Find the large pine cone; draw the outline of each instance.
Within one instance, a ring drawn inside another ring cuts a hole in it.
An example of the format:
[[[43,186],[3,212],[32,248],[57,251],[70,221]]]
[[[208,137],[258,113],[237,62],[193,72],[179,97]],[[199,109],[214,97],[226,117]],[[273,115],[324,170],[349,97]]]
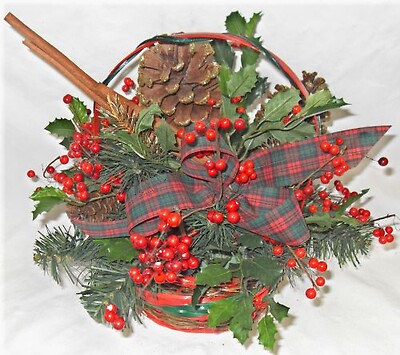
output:
[[[219,116],[219,107],[221,103],[221,95],[218,84],[217,76],[219,72],[219,66],[214,60],[214,51],[210,44],[202,42],[185,45],[159,44],[150,48],[142,55],[138,71],[138,94],[143,105],[147,106],[153,103],[157,103],[167,117],[168,122],[177,126],[184,126],[193,122]],[[216,100],[212,107],[206,104],[209,99]]]

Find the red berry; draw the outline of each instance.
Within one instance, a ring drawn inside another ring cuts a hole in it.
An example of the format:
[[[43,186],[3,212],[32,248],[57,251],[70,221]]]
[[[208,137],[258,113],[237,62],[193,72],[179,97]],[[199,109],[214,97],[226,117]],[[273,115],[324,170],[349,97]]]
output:
[[[195,269],[199,267],[200,263],[200,261],[196,257],[192,255],[192,256],[189,257],[187,261],[188,263],[188,267],[191,269]]]
[[[382,158],[379,158],[378,163],[380,166],[384,166],[388,165],[388,158],[384,157],[380,157]]]
[[[324,190],[320,191],[319,190],[318,194],[320,198],[324,200],[325,199],[328,197],[328,193]]]
[[[231,120],[230,122],[229,118],[224,117],[222,118],[218,121],[218,127],[224,130],[228,130],[231,126]]]
[[[167,223],[170,227],[174,228],[179,226],[181,224],[182,220],[181,216],[180,214],[175,212],[171,212],[168,217],[167,219]]]
[[[168,283],[172,283],[176,282],[178,278],[176,273],[172,271],[168,271],[166,274],[166,280]]]
[[[166,240],[167,244],[169,247],[173,247],[173,248],[177,246],[179,243],[179,237],[176,235],[169,235]]]
[[[184,136],[183,138],[187,144],[191,145],[195,143],[196,141],[196,136],[194,132],[187,132]]]
[[[28,170],[27,172],[27,176],[30,178],[34,178],[36,175],[35,171],[33,170]]]
[[[317,268],[319,262],[318,259],[314,258],[310,258],[308,262],[309,266],[312,268]]]
[[[244,119],[240,118],[239,118],[234,121],[234,128],[238,131],[244,130],[246,127],[246,121]]]
[[[240,207],[240,202],[238,200],[234,199],[227,201],[225,205],[227,211],[230,212],[238,211]]]
[[[61,164],[67,164],[69,161],[69,157],[66,155],[61,155],[59,159]]]
[[[281,256],[283,254],[284,250],[282,246],[277,245],[273,247],[273,254],[276,256]]]
[[[317,293],[315,289],[313,288],[308,288],[305,293],[306,297],[310,299],[314,299],[315,298]]]
[[[118,309],[116,305],[113,303],[109,303],[111,304],[107,304],[106,308],[106,312],[107,311],[114,313],[117,313]]]
[[[215,163],[215,169],[219,171],[223,171],[226,170],[227,166],[227,165],[226,161],[222,159],[218,159]]]
[[[293,268],[297,266],[297,262],[294,258],[290,258],[289,260],[288,258],[287,264],[289,268]]]
[[[179,128],[176,133],[176,136],[180,139],[182,139],[185,133],[185,129],[183,128]]]
[[[101,151],[101,147],[100,144],[96,143],[92,143],[94,144],[91,144],[89,148],[90,150],[93,154],[97,154]]]
[[[246,111],[245,107],[241,106],[240,106],[236,108],[236,112],[240,114],[242,114],[246,112]]]
[[[235,104],[239,103],[242,99],[242,97],[240,96],[236,96],[231,98],[231,103]]]
[[[106,310],[104,314],[104,319],[105,321],[110,323],[114,322],[115,318],[116,320],[117,314],[114,312],[113,312]]]
[[[140,100],[138,96],[136,95],[132,98],[132,102],[137,105],[139,104]]]
[[[207,172],[209,176],[214,178],[218,176],[218,170],[214,168],[215,169],[211,169],[207,170]]]
[[[123,192],[119,192],[116,194],[116,198],[118,202],[123,203],[125,202],[126,198],[126,192],[122,191]]]
[[[386,238],[388,243],[390,243],[394,241],[394,236],[391,234],[386,234]]]
[[[134,87],[135,83],[134,82],[131,78],[127,77],[125,78],[124,79],[124,84],[129,86],[130,87]]]
[[[185,244],[189,246],[191,245],[193,241],[192,237],[188,236],[189,235],[185,235],[180,238],[180,242]]]
[[[321,287],[325,285],[325,278],[321,276],[319,277],[317,277],[315,281],[316,284]]]
[[[175,254],[174,250],[171,248],[164,248],[163,250],[162,248],[162,253],[161,255],[163,259],[168,260],[172,260],[174,258]]]
[[[385,228],[385,232],[389,234],[393,233],[393,228],[390,226],[386,226]]]
[[[235,211],[230,211],[232,212],[228,212],[227,217],[228,222],[229,222],[233,224],[235,224],[239,222],[240,221],[240,217],[239,213]]]
[[[146,237],[139,235],[135,238],[134,245],[135,249],[145,249],[147,246],[147,241]]]
[[[211,99],[208,99],[206,104],[208,105],[206,106],[214,106],[216,104],[216,100],[209,98]]]
[[[114,320],[112,324],[113,324],[113,328],[117,330],[122,330],[124,328],[125,324],[125,322],[123,318],[118,316],[117,316],[115,320]]]
[[[386,244],[387,242],[387,236],[383,235],[385,236],[380,236],[379,239],[379,243],[382,244]]]
[[[298,248],[297,250],[296,248],[295,255],[300,259],[301,259],[305,257],[306,255],[306,250],[303,248]]]
[[[205,121],[197,121],[194,126],[194,130],[198,133],[201,134],[205,133],[205,132],[207,128],[205,123],[203,122]]]
[[[221,212],[215,211],[214,212],[212,218],[212,222],[217,224],[221,224],[223,222],[224,218],[223,214]]]
[[[286,125],[287,124],[291,121],[291,117],[287,116],[285,116],[282,121],[284,125],[285,124]]]
[[[210,141],[214,141],[216,138],[216,131],[213,129],[207,129],[205,133],[206,138]]]
[[[130,91],[130,87],[127,85],[123,85],[122,88],[121,88],[124,93],[126,93]]]
[[[211,170],[215,168],[215,163],[210,159],[208,160],[204,163],[204,167],[208,170]]]
[[[248,175],[244,173],[240,173],[238,176],[239,182],[242,184],[244,184],[248,182],[249,181],[249,177]]]
[[[294,107],[293,105],[292,112],[292,113],[296,115],[297,114],[302,110],[300,109],[302,109],[300,105],[295,105]]]
[[[102,194],[106,194],[110,193],[110,192],[112,188],[113,187],[109,184],[102,184],[100,187],[100,191]]]
[[[308,185],[304,187],[303,190],[304,194],[310,196],[313,194],[314,190],[313,186],[312,185]]]
[[[323,152],[328,153],[331,147],[331,143],[330,143],[327,141],[323,141],[322,143],[321,141],[320,148]]]
[[[318,271],[323,272],[325,272],[326,271],[328,267],[327,263],[323,261],[319,261],[317,267]]]
[[[153,277],[154,281],[158,284],[161,284],[165,282],[166,280],[166,274],[162,271],[160,272],[155,272],[154,276]]]
[[[55,172],[55,168],[53,166],[49,166],[46,168],[46,172],[49,174],[53,174]]]
[[[66,104],[70,104],[73,100],[73,99],[72,95],[68,94],[66,94],[63,98],[63,102]]]
[[[332,155],[337,155],[340,151],[340,149],[338,145],[331,145],[330,150],[329,148],[329,153]]]
[[[167,221],[169,216],[171,212],[169,209],[165,208],[164,208],[159,211],[159,217],[161,220],[166,222]]]
[[[339,145],[343,145],[344,143],[344,142],[343,138],[338,137],[337,139],[336,137],[336,144]]]
[[[310,213],[316,213],[318,211],[318,207],[315,205],[310,205],[309,208]]]

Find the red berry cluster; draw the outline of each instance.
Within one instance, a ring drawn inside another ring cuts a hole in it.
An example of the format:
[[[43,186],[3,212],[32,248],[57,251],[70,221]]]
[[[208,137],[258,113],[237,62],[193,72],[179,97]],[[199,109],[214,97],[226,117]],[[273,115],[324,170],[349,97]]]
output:
[[[112,324],[113,328],[117,330],[121,330],[123,329],[125,325],[125,321],[119,314],[118,309],[116,305],[112,303],[110,303],[105,307],[104,318],[105,321]]]
[[[320,178],[321,183],[328,184],[332,179],[335,175],[340,176],[349,170],[349,165],[345,160],[343,156],[338,156],[333,158],[331,162],[332,168],[333,166],[333,171],[326,171]],[[343,145],[344,142],[342,138],[336,138],[336,144],[331,144],[330,142],[326,141],[321,142],[320,147],[323,152],[328,153],[333,156],[339,155],[340,151],[340,145]]]
[[[229,223],[236,224],[240,221],[240,215],[238,211],[239,211],[240,207],[240,203],[237,199],[232,199],[228,201],[225,203],[226,215],[225,215],[221,212],[216,210],[212,210],[208,211],[207,216],[207,218],[211,223],[220,224],[226,219]]]
[[[241,96],[231,97],[231,103],[235,105],[237,105],[236,110],[237,113],[242,114],[246,112],[246,111],[245,107],[240,105],[241,100],[242,102],[242,98]]]
[[[387,226],[384,228],[377,228],[373,230],[373,236],[379,238],[378,240],[380,244],[392,243],[394,240],[393,231],[393,227],[391,226]]]
[[[82,132],[77,131],[72,134],[73,141],[69,147],[68,156],[71,158],[81,158],[83,155],[83,150],[89,150],[92,154],[97,155],[101,150],[101,142],[99,138],[93,137],[92,130],[93,132],[93,124],[87,122],[82,125]]]
[[[239,184],[245,184],[249,182],[250,180],[254,180],[257,179],[257,174],[254,169],[254,161],[250,159],[244,161],[240,164],[238,172],[235,178],[235,182]]]
[[[130,92],[131,89],[135,87],[135,83],[134,82],[131,78],[127,77],[125,78],[124,79],[124,85],[122,86],[122,90],[125,94],[126,93]]]
[[[173,283],[177,281],[183,271],[190,269],[197,269],[200,264],[200,260],[190,253],[190,247],[192,243],[192,238],[187,235],[179,236],[175,234],[169,234],[165,240],[155,236],[151,237],[145,237],[133,232],[130,237],[131,242],[134,248],[140,251],[138,257],[139,262],[144,265],[143,272],[140,267],[133,266],[129,271],[129,275],[133,282],[137,284],[148,285],[153,279],[157,284],[168,283]]]
[[[204,166],[207,170],[207,172],[209,176],[214,178],[218,176],[219,174],[220,171],[221,173],[226,170],[227,166],[227,165],[226,161],[222,159],[218,159],[215,161],[214,162],[211,158],[204,163]]]
[[[172,212],[168,209],[166,208],[161,210],[159,214],[160,220],[158,227],[159,232],[168,232],[170,228],[174,228],[178,227],[181,223],[182,222],[182,218],[180,214],[176,212]]]

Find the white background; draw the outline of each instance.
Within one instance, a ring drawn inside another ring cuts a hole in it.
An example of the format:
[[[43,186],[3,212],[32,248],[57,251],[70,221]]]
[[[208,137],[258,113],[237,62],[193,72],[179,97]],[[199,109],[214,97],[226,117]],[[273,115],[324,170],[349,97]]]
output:
[[[103,80],[110,69],[142,40],[160,33],[208,31],[223,32],[225,16],[237,9],[247,16],[259,11],[265,13],[257,31],[263,37],[265,46],[279,55],[300,75],[303,69],[317,71],[326,78],[334,95],[344,98],[353,105],[336,114],[331,131],[362,126],[385,124],[393,125],[389,133],[371,153],[371,157],[388,156],[391,166],[385,169],[370,161],[365,161],[352,175],[349,185],[353,190],[371,187],[366,206],[378,217],[390,213],[400,214],[398,204],[400,197],[399,179],[400,57],[399,1],[353,1],[349,4],[342,1],[179,1],[163,2],[145,1],[73,1],[42,4],[4,1],[1,16],[10,11],[67,55],[96,80]],[[61,100],[65,92],[87,99],[65,79],[21,44],[22,38],[4,22],[0,25],[3,69],[1,103],[2,193],[2,220],[1,246],[3,343],[1,347],[7,355],[32,354],[211,354],[266,354],[255,337],[243,347],[228,333],[217,335],[194,335],[171,331],[148,322],[144,326],[136,325],[133,334],[127,337],[92,321],[80,304],[74,286],[57,286],[50,277],[46,277],[32,262],[32,245],[40,230],[58,216],[48,216],[31,223],[32,204],[28,197],[36,186],[25,175],[29,168],[38,171],[61,151],[56,141],[42,129],[54,118],[69,115]],[[295,289],[284,285],[278,300],[290,307],[291,318],[280,327],[280,337],[276,354],[398,354],[400,347],[400,272],[399,241],[392,245],[383,247],[375,243],[370,256],[361,258],[362,265],[357,269],[350,266],[341,270],[331,260],[327,286],[316,301],[307,300],[303,292],[310,285],[299,282]],[[284,80],[266,64],[264,74],[279,82]]]

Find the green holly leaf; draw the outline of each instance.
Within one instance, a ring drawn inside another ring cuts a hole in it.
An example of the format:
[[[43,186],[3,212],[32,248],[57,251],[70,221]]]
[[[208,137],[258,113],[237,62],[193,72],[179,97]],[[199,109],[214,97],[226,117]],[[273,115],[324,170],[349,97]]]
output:
[[[369,192],[369,189],[363,189],[361,192],[356,195],[353,195],[346,199],[346,201],[342,203],[338,209],[336,211],[335,216],[338,216],[343,214],[347,208],[360,199],[366,194]]]
[[[263,256],[258,256],[251,259],[247,259],[243,261],[241,266],[243,275],[247,277],[256,278],[266,286],[273,286],[282,277],[283,269],[281,265],[275,260],[271,258]]]
[[[269,349],[267,350],[273,351],[275,344],[276,341],[275,336],[277,334],[277,330],[274,321],[272,317],[268,315],[265,315],[259,322],[257,327],[258,329],[259,335],[258,339],[260,344],[264,346],[264,348]]]
[[[264,109],[264,120],[267,122],[275,122],[279,121],[289,113],[294,105],[297,105],[300,99],[299,91],[293,88],[292,88],[284,92],[280,92],[274,96],[265,104]]]
[[[316,133],[313,125],[306,122],[302,122],[296,126],[292,129],[288,130],[273,130],[269,131],[271,135],[275,138],[280,141],[281,144],[285,143],[289,143],[303,140],[308,138],[315,137]]]
[[[237,238],[238,243],[250,249],[253,249],[258,248],[263,246],[263,242],[260,236],[254,234],[244,233]]]
[[[250,19],[246,24],[246,29],[244,34],[248,37],[254,37],[256,30],[256,28],[260,20],[261,20],[262,14],[261,12],[257,12],[259,13],[254,13]]]
[[[232,121],[240,116],[240,114],[236,112],[236,110],[237,106],[233,104],[232,103],[228,97],[224,96],[222,96],[222,101],[220,110],[223,117],[229,117]]]
[[[241,59],[242,67],[250,66],[256,64],[258,60],[259,56],[259,52],[249,48],[244,47],[241,49],[242,51]]]
[[[89,121],[90,119],[87,113],[87,108],[85,104],[77,98],[74,97],[72,101],[69,105],[69,108],[73,115],[73,121],[78,125],[80,125],[84,123]]]
[[[213,41],[212,42],[212,46],[215,52],[214,57],[217,63],[227,68],[228,68],[232,69],[234,65],[235,59],[235,54],[232,48],[226,41],[220,40],[215,40]]]
[[[257,80],[255,85],[252,90],[248,93],[246,95],[243,100],[243,105],[246,107],[250,106],[254,101],[263,97],[269,86],[269,84],[267,78],[261,77],[257,77]]]
[[[226,269],[219,264],[211,264],[204,268],[196,275],[195,284],[200,285],[216,286],[221,283],[230,281],[232,279],[232,275],[231,271]]]
[[[37,202],[33,211],[32,210],[33,215],[33,219],[36,219],[39,214],[50,211],[53,207],[60,204],[65,202],[68,198],[67,194],[60,189],[49,186],[43,187],[35,191],[30,197],[33,201]]]
[[[238,307],[242,297],[237,295],[236,296],[228,297],[224,299],[213,302],[211,304],[209,311],[208,325],[211,327],[215,327],[222,323],[229,321],[236,313]]]
[[[99,256],[105,257],[111,262],[118,261],[131,262],[138,255],[138,251],[133,248],[129,238],[107,238],[103,239],[95,239],[94,242],[100,246],[99,252]]]
[[[160,145],[164,152],[175,151],[179,150],[178,149],[176,143],[176,135],[174,131],[171,127],[164,119],[156,129],[155,132],[158,138],[158,141]]]
[[[343,106],[348,105],[342,98],[339,99],[333,96],[332,95],[329,90],[321,90],[309,95],[306,100],[305,105],[301,111],[299,115],[302,117],[308,117],[328,111],[332,109],[338,108]]]
[[[237,72],[232,73],[231,77],[227,83],[227,89],[228,97],[243,96],[250,92],[255,85],[257,81],[257,73],[255,69],[255,65],[251,65],[245,67],[241,69]]]
[[[231,78],[232,74],[232,72],[230,68],[224,65],[221,65],[220,70],[218,76],[219,87],[222,94],[226,96],[228,96],[228,83]]]
[[[251,297],[245,297],[238,303],[238,307],[234,315],[229,323],[229,328],[233,333],[234,337],[242,344],[249,338],[249,334],[253,326],[253,322],[252,313],[254,309]]]
[[[141,132],[143,132],[149,129],[152,129],[155,115],[160,117],[162,116],[162,112],[159,106],[158,105],[153,103],[148,107],[145,108],[140,111],[137,121],[135,125],[135,132],[138,136]]]
[[[319,226],[320,227],[327,229],[331,228],[333,221],[332,217],[327,213],[322,212],[318,212],[314,214],[305,218],[306,223],[309,224],[315,224]]]
[[[239,34],[244,34],[246,31],[247,23],[245,18],[237,11],[236,11],[231,13],[231,14],[227,16],[225,23],[226,30],[231,33],[241,35]]]
[[[275,319],[280,322],[288,316],[289,308],[286,306],[276,302],[275,301],[272,297],[268,297],[269,310]]]
[[[72,135],[75,131],[75,127],[71,120],[63,118],[59,119],[56,119],[48,124],[45,128],[45,130],[49,131],[50,133],[62,138],[71,137]]]
[[[59,144],[66,148],[68,150],[70,145],[73,141],[72,137],[64,137],[60,143]]]

